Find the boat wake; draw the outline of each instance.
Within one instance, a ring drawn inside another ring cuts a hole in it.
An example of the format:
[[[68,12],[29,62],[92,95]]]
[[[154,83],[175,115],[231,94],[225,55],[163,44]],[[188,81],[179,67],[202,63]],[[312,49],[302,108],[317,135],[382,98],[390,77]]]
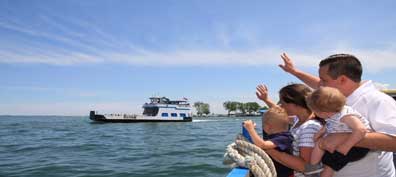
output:
[[[193,119],[192,122],[217,122],[221,120],[201,120]]]

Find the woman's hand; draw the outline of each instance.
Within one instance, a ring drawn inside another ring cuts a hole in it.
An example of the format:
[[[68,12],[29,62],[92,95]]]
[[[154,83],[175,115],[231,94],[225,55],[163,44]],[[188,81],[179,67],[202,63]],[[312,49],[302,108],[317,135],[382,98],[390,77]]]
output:
[[[266,85],[261,84],[257,86],[256,89],[256,94],[257,98],[265,102],[268,101],[268,90],[266,86]]]

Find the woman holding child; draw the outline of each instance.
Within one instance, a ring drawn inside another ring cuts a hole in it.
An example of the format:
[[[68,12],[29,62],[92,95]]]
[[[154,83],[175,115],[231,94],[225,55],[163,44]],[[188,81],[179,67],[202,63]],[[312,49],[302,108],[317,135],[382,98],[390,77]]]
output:
[[[280,107],[284,109],[289,116],[295,116],[296,118],[292,120],[292,124],[290,131],[293,137],[292,147],[293,149],[293,155],[287,154],[289,153],[279,151],[273,148],[265,151],[270,155],[272,159],[294,170],[294,176],[298,177],[301,176],[320,176],[321,165],[316,165],[314,166],[310,165],[311,155],[315,145],[313,137],[322,127],[321,121],[317,120],[314,114],[308,107],[306,101],[306,96],[312,92],[310,88],[303,84],[291,84],[284,87],[279,91]],[[266,103],[270,107],[279,107],[268,96],[268,91],[265,85],[259,85],[257,88],[257,97]],[[249,120],[244,122],[244,126],[252,137],[254,144],[258,144],[266,142],[258,136],[254,128],[254,123]]]

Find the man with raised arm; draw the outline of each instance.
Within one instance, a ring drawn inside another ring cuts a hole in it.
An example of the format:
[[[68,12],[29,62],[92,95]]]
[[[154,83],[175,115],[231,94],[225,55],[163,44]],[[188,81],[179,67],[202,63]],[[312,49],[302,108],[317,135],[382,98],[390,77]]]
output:
[[[311,87],[315,89],[321,86],[327,86],[336,88],[347,97],[347,105],[352,107],[368,119],[372,128],[375,132],[369,133],[355,146],[368,148],[372,150],[366,157],[358,161],[350,163],[334,175],[340,177],[364,176],[371,177],[395,177],[395,170],[392,151],[396,153],[396,102],[389,96],[376,89],[372,81],[361,81],[362,69],[361,63],[355,56],[347,54],[338,54],[332,55],[321,61],[319,65],[319,77],[310,74],[300,70],[295,67],[290,57],[285,52],[281,56],[284,63],[279,65],[284,71],[293,75]],[[344,134],[335,134],[327,137],[321,144],[323,148],[331,152],[337,151],[337,147],[333,147],[331,142],[338,141],[344,141],[350,135]]]

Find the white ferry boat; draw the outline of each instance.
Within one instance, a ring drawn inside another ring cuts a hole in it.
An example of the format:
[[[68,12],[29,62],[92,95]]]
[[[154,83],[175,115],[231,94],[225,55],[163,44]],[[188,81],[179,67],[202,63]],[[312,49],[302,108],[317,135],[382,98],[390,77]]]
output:
[[[103,122],[192,122],[192,111],[191,106],[186,99],[180,100],[171,100],[165,97],[150,97],[150,103],[145,103],[143,106],[144,112],[143,110],[143,115],[123,114],[99,114],[95,111],[90,111],[90,115],[89,118],[94,121]]]

